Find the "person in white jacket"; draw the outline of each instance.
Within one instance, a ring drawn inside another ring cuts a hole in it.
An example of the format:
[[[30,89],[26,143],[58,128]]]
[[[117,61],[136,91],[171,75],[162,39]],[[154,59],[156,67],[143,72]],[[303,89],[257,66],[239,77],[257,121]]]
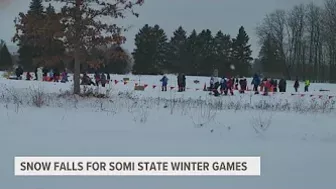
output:
[[[38,67],[40,68],[37,68],[37,75],[38,81],[42,81],[43,79],[43,70],[42,72],[43,68],[42,67]]]

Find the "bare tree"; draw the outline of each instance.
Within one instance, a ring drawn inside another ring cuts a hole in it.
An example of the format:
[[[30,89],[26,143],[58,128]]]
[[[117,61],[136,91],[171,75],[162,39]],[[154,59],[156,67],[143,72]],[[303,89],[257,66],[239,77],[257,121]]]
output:
[[[324,39],[326,47],[325,49],[327,52],[327,56],[326,56],[328,64],[329,64],[329,81],[334,82],[336,81],[335,70],[336,72],[336,13],[336,0],[325,0],[324,12],[323,19],[323,31]]]
[[[305,11],[305,7],[302,3],[301,5],[297,5],[293,7],[293,9],[288,12],[287,20],[289,33],[291,33],[287,36],[289,37],[289,43],[290,55],[289,53],[290,65],[294,65],[294,69],[297,75],[305,75],[305,44],[304,37]]]
[[[262,44],[268,37],[272,37],[276,45],[280,52],[279,51],[280,56],[285,68],[287,77],[290,78],[290,72],[289,70],[291,66],[290,63],[291,63],[290,59],[292,52],[292,50],[289,45],[290,39],[291,39],[290,34],[287,23],[287,18],[286,11],[282,10],[277,10],[267,15],[266,16],[261,25],[258,26],[256,30],[257,31],[257,35],[259,38],[259,43]]]
[[[313,67],[313,73],[310,73],[310,78],[312,78],[316,81],[320,81],[322,80],[321,76],[324,77],[323,71],[324,64],[323,66],[322,53],[322,40],[321,36],[322,18],[322,9],[314,3],[311,3],[307,5],[306,21],[307,35],[307,40],[309,45],[308,58],[309,67]]]
[[[300,4],[295,6],[289,10],[277,10],[267,15],[260,26],[257,27],[257,34],[260,44],[262,44],[271,37],[273,41],[277,44],[283,62],[286,69],[288,78],[294,74],[302,79],[309,79],[315,81],[323,81],[336,82],[336,75],[334,74],[336,71],[336,0],[325,0],[324,6],[321,7],[313,3],[307,4],[308,5]]]

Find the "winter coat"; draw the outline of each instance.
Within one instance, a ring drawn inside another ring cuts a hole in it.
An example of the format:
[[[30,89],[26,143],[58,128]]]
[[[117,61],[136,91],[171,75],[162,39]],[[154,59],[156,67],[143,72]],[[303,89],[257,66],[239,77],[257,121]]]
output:
[[[294,84],[294,88],[299,88],[300,84],[299,86],[299,81],[297,79]]]
[[[182,86],[185,87],[186,85],[186,76],[184,75],[182,75]]]
[[[234,79],[232,78],[228,80],[227,83],[227,88],[231,89],[233,87],[234,83]]]
[[[269,80],[265,81],[265,91],[270,91],[270,89],[272,86],[271,82],[272,81]]]
[[[258,86],[259,86],[261,82],[260,77],[256,74],[255,74],[251,83],[252,84]]]
[[[30,73],[31,72],[27,72],[26,77],[27,80],[31,80],[31,76],[32,77]]]
[[[68,77],[67,72],[63,72],[62,75],[62,80],[60,81],[64,82],[67,82],[68,81]]]
[[[106,78],[105,74],[101,74],[101,77],[100,78],[102,83],[106,83]]]
[[[183,77],[180,73],[177,77],[177,82],[179,86],[183,86]]]
[[[89,85],[91,82],[91,78],[86,74],[84,74],[82,78],[82,84],[85,85]]]
[[[23,69],[21,67],[17,67],[19,68],[16,68],[15,72],[17,76],[21,76],[23,73]]]
[[[50,70],[48,74],[50,75],[47,75],[51,78],[55,77],[54,76],[54,74],[53,70]]]
[[[310,81],[308,80],[305,81],[305,86],[309,86],[308,87],[310,86]]]
[[[43,79],[43,68],[39,67],[41,68],[37,68],[37,75],[38,81],[42,81]]]
[[[94,77],[96,81],[100,81],[100,74],[99,74],[96,72],[94,76]]]
[[[247,80],[245,79],[241,79],[239,82],[241,89],[246,90],[247,86]]]
[[[274,79],[273,86],[274,87],[276,88],[278,86],[278,82],[279,81],[275,80]]]
[[[286,88],[286,80],[282,79],[279,81],[279,88],[284,88],[282,89]]]
[[[227,87],[227,80],[224,78],[222,78],[220,82],[221,89],[226,89]]]
[[[162,86],[167,86],[168,82],[168,78],[166,76],[162,76],[164,77],[159,81],[162,82]]]

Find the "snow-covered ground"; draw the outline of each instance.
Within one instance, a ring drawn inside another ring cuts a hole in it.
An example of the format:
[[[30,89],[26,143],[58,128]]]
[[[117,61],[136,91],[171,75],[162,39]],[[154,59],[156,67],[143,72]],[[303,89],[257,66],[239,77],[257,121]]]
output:
[[[120,76],[112,75],[113,82],[105,89],[98,89],[101,93],[109,93],[110,99],[98,99],[69,96],[66,91],[71,90],[72,84],[55,83],[31,81],[19,81],[0,79],[0,188],[17,189],[71,189],[78,188],[85,189],[98,188],[102,189],[119,188],[179,188],[183,189],[226,188],[294,188],[298,189],[329,188],[336,186],[335,174],[336,166],[334,162],[336,158],[336,112],[335,108],[336,92],[336,85],[328,84],[312,84],[309,93],[293,93],[293,83],[288,81],[288,93],[277,93],[266,97],[249,93],[241,95],[236,92],[235,96],[214,97],[203,91],[204,83],[208,83],[209,77],[187,77],[187,92],[177,93],[175,88],[164,93],[160,91],[159,76]],[[222,176],[186,177],[154,177],[150,176],[106,177],[14,177],[14,156],[41,156],[39,155],[56,156],[261,156],[261,176],[246,177]],[[135,83],[139,83],[140,78],[140,84],[147,84],[145,91],[133,91]],[[176,86],[176,76],[168,76],[172,87]],[[121,81],[125,77],[129,77],[130,81],[125,84]],[[331,90],[328,92],[319,92],[320,89]],[[199,84],[192,83],[199,79]],[[40,108],[35,104],[43,104]]]

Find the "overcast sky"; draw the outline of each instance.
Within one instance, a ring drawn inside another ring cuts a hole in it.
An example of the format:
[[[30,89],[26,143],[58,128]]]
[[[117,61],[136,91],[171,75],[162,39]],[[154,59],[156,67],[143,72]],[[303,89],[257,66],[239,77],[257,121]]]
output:
[[[126,34],[128,41],[124,46],[131,52],[134,47],[134,37],[140,28],[145,24],[153,25],[158,24],[164,29],[170,38],[173,31],[180,25],[184,27],[189,33],[194,29],[200,31],[203,29],[209,29],[215,33],[220,30],[235,37],[240,26],[244,26],[250,38],[254,58],[258,53],[259,49],[255,35],[255,28],[262,20],[266,14],[276,9],[289,9],[296,4],[302,3],[309,3],[310,0],[145,0],[145,4],[136,10],[141,14],[139,18],[131,17],[125,20],[117,21],[125,25],[132,25],[133,27]],[[0,0],[0,25],[0,38],[6,41],[9,45],[13,45],[10,40],[15,30],[13,21],[19,12],[27,12],[30,0]],[[12,1],[4,7],[3,1]],[[317,3],[323,0],[312,0]]]

